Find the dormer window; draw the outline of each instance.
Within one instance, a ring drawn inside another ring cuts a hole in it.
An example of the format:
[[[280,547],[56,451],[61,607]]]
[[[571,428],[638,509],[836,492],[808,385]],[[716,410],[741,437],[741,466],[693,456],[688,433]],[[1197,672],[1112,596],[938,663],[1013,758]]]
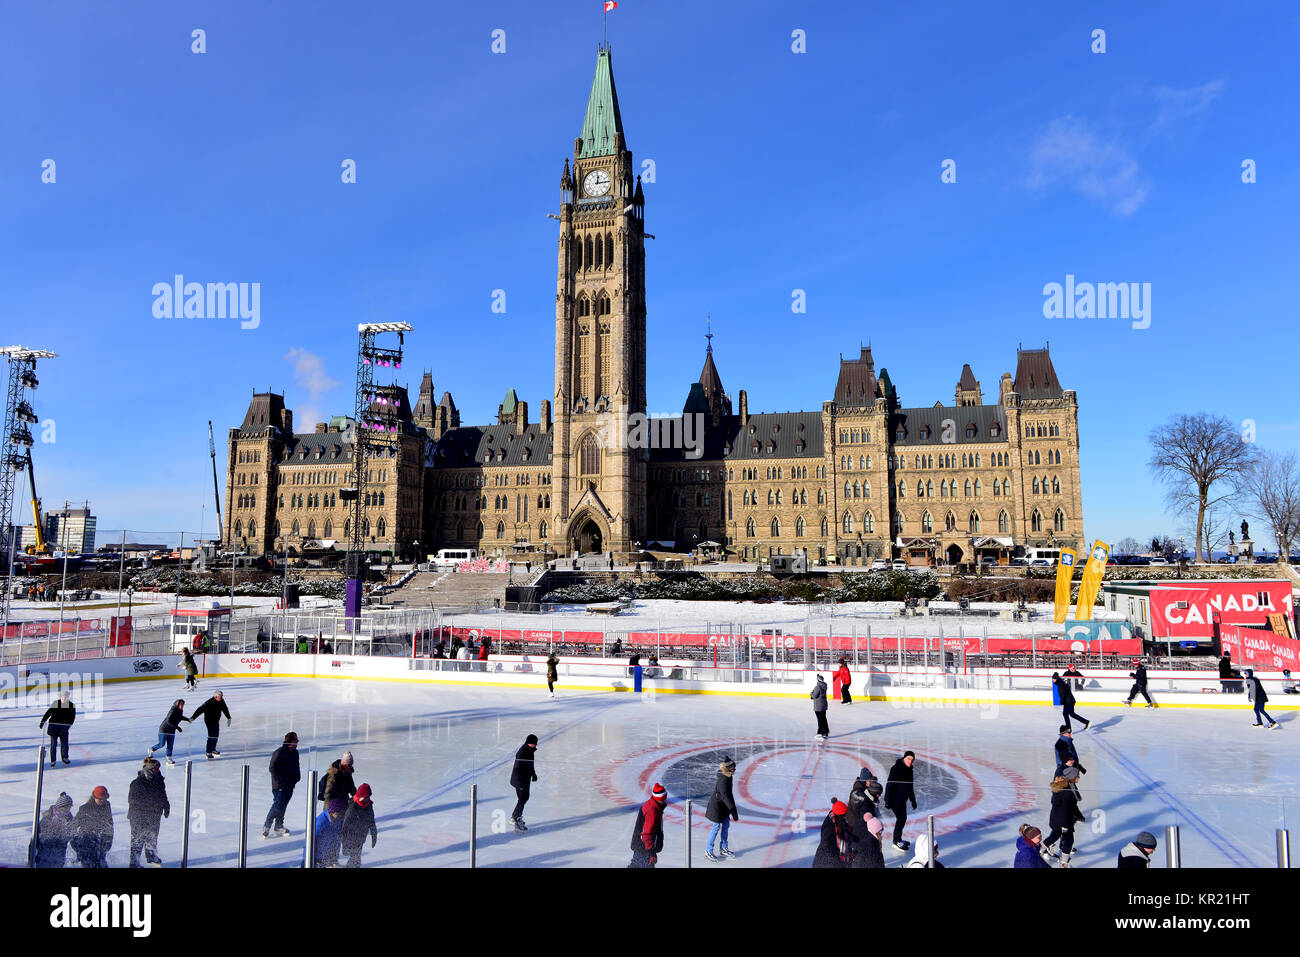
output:
[[[971,439],[975,438],[978,430],[974,423],[968,423],[966,427],[966,438]]]

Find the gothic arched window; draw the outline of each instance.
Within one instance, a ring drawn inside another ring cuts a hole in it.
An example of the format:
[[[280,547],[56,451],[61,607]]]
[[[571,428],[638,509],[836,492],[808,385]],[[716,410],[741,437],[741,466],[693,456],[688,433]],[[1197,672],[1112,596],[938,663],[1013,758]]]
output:
[[[580,475],[595,475],[600,473],[600,451],[594,434],[588,434],[582,441],[579,447],[579,459]]]

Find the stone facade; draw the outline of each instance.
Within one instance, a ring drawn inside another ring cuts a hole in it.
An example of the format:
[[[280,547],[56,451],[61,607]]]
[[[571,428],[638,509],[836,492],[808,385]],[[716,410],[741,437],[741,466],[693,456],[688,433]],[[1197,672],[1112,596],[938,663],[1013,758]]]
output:
[[[486,554],[508,554],[524,545],[565,555],[576,551],[627,554],[659,541],[687,551],[712,540],[743,560],[806,549],[810,558],[861,565],[877,558],[902,558],[913,564],[1006,560],[1024,548],[1083,547],[1077,395],[1060,387],[1047,349],[1018,350],[1015,374],[1004,373],[990,405],[968,364],[961,371],[950,406],[904,407],[886,369],[877,374],[870,347],[841,362],[832,397],[817,411],[750,414],[743,389],[734,412],[709,344],[699,381],[690,385],[681,418],[646,421],[645,195],[625,141],[608,49],[600,50],[582,132],[562,170],[557,265],[554,393],[530,421],[528,405],[509,389],[491,426],[463,426],[450,392],[435,402],[432,374],[426,373],[390,459],[373,462],[364,538],[370,551],[409,557],[456,545]],[[348,418],[338,418],[298,435],[282,395],[255,394],[242,427],[230,431],[225,537],[254,552],[298,550],[307,542],[348,542],[349,515],[337,492],[352,482]]]

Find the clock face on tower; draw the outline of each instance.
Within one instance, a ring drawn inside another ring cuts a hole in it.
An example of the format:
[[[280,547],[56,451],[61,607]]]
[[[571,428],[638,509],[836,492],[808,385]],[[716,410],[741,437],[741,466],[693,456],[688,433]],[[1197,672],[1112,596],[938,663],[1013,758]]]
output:
[[[611,180],[608,172],[601,169],[589,171],[583,180],[583,191],[586,196],[603,196],[609,191]]]

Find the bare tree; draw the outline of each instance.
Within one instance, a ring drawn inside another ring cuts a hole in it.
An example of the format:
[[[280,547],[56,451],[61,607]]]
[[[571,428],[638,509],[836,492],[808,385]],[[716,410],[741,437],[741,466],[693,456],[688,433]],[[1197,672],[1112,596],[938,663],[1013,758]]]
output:
[[[1125,537],[1115,544],[1114,550],[1114,554],[1122,556],[1132,556],[1140,554],[1143,546],[1137,541],[1131,537]]]
[[[1202,562],[1203,532],[1205,513],[1207,506],[1223,497],[1218,494],[1224,485],[1234,483],[1253,462],[1256,452],[1253,446],[1244,442],[1233,423],[1225,417],[1201,413],[1194,415],[1176,415],[1148,435],[1153,452],[1148,464],[1154,475],[1168,486],[1167,502],[1171,510],[1180,512],[1186,504],[1194,502],[1196,511],[1194,531],[1195,561]]]
[[[1300,463],[1295,452],[1261,451],[1252,466],[1238,477],[1238,485],[1247,513],[1262,519],[1270,525],[1276,540],[1280,563],[1289,561],[1291,545],[1300,535]]]

